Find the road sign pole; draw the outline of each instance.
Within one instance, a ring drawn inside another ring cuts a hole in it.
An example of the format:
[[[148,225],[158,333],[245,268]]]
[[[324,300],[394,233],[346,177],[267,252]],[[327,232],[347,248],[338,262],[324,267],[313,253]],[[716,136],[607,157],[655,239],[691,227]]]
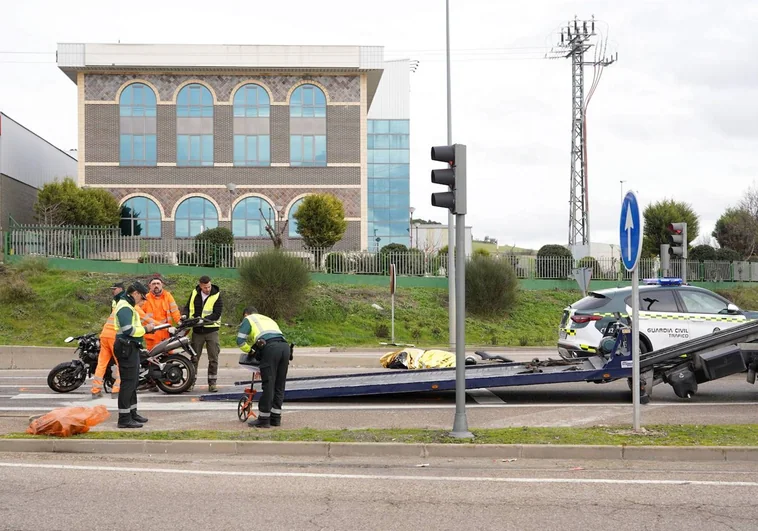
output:
[[[621,257],[624,267],[632,273],[632,331],[632,343],[631,348],[632,370],[633,427],[635,432],[640,430],[640,402],[639,315],[639,269],[638,265],[641,253],[643,236],[643,220],[640,215],[639,206],[636,195],[633,191],[629,191],[624,198],[622,203],[619,229]]]
[[[638,265],[632,270],[632,347],[633,369],[632,387],[633,391],[633,407],[634,411],[633,422],[633,428],[635,432],[640,431],[640,383],[639,318],[639,278]]]

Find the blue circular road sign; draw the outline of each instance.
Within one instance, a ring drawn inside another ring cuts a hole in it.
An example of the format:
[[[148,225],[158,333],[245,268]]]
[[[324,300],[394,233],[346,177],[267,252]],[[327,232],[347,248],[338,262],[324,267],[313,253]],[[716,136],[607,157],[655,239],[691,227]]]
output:
[[[622,203],[619,229],[620,241],[620,248],[622,260],[625,267],[628,271],[632,271],[637,266],[641,253],[643,228],[637,198],[633,191],[628,191]]]

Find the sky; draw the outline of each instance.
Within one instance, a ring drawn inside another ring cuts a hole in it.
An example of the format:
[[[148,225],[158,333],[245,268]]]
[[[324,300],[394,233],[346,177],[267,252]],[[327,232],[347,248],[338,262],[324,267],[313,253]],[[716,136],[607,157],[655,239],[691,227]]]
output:
[[[568,243],[571,125],[571,72],[569,59],[545,59],[545,55],[559,38],[559,28],[575,17],[596,19],[611,52],[618,52],[618,61],[605,69],[587,111],[589,198],[592,241],[617,244],[621,193],[629,189],[636,191],[642,207],[666,198],[689,203],[700,217],[702,233],[708,235],[725,209],[736,204],[758,176],[758,32],[758,3],[750,0],[681,0],[504,2],[500,0],[451,0],[452,141],[468,145],[468,224],[476,238],[495,237],[502,244],[533,248],[550,243]],[[132,0],[128,2],[25,0],[3,10],[0,26],[0,110],[64,150],[77,147],[76,87],[56,66],[54,53],[58,42],[384,45],[386,59],[408,58],[420,62],[411,79],[411,201],[416,217],[446,222],[448,211],[430,206],[430,194],[440,188],[430,183],[430,146],[446,144],[445,5],[442,0],[362,2],[354,0],[290,0],[286,3],[184,0],[180,3]],[[593,68],[585,68],[586,88],[592,84]]]

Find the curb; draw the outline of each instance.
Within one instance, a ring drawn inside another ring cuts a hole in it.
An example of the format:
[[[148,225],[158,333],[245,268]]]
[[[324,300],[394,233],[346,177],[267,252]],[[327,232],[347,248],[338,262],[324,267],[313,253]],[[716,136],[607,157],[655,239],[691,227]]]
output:
[[[144,440],[86,440],[64,439],[0,439],[0,452],[112,454],[181,454],[236,455],[303,456],[328,458],[351,457],[481,458],[504,459],[597,459],[631,461],[758,461],[758,447],[692,447],[638,446],[560,445],[438,444],[304,442],[187,440],[178,441]]]

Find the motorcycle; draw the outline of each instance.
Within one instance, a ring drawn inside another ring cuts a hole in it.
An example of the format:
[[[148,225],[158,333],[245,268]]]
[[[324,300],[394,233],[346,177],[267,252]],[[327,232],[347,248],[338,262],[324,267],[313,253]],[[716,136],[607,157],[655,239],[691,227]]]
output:
[[[142,349],[140,353],[140,363],[138,389],[142,390],[156,387],[168,394],[179,394],[187,391],[192,385],[196,377],[195,365],[198,356],[192,348],[188,334],[193,327],[207,325],[213,322],[201,318],[183,319],[175,328],[166,323],[158,326],[154,330],[169,329],[171,335],[154,346],[150,351]],[[100,345],[96,334],[88,334],[84,336],[66,338],[66,342],[80,340],[79,359],[59,364],[48,374],[48,384],[54,392],[70,392],[81,386],[87,378],[92,376],[96,368]],[[110,369],[112,361],[104,379],[104,389],[110,393],[115,380]]]
[[[146,389],[156,386],[167,394],[179,394],[188,390],[194,383],[196,376],[195,366],[198,356],[191,346],[189,333],[193,327],[211,324],[211,321],[200,318],[183,319],[175,328],[168,324],[158,325],[154,330],[169,329],[171,335],[166,339],[158,343],[149,351],[143,349],[140,354],[140,374],[138,389]]]
[[[98,362],[98,358],[100,347],[100,342],[97,333],[92,333],[79,336],[66,338],[63,342],[68,343],[78,341],[76,352],[78,359],[58,364],[49,373],[47,379],[48,386],[54,391],[60,393],[67,393],[78,389],[86,380],[94,375]],[[111,360],[104,376],[103,389],[110,394],[115,380],[113,369],[114,364]]]

